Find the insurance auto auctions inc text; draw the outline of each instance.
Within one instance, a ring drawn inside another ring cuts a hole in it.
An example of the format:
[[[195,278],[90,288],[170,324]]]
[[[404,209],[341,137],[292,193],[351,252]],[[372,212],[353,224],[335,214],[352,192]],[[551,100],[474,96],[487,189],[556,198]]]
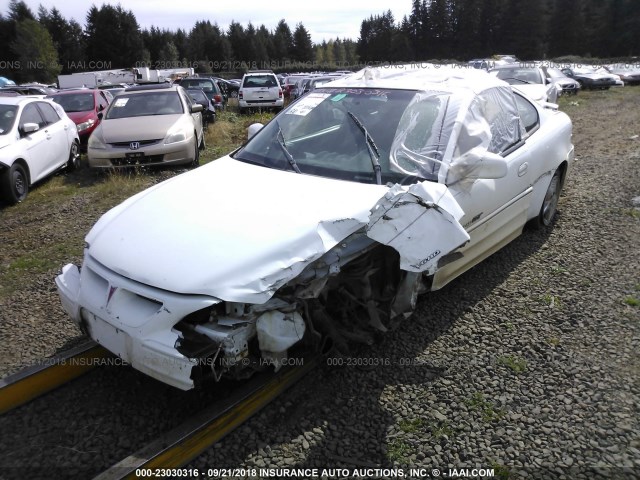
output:
[[[447,470],[420,468],[357,468],[353,469],[339,468],[322,469],[318,468],[261,468],[259,469],[210,469],[208,473],[217,476],[272,478],[386,478],[412,478],[416,479],[431,478],[491,478],[495,477],[493,468],[483,469],[445,469]]]

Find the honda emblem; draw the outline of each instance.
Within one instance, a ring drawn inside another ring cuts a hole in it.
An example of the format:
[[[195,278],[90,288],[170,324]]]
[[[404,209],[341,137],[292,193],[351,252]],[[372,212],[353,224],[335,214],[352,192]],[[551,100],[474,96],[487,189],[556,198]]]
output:
[[[132,150],[136,150],[140,147],[140,143],[138,142],[131,142],[130,145],[130,149]]]

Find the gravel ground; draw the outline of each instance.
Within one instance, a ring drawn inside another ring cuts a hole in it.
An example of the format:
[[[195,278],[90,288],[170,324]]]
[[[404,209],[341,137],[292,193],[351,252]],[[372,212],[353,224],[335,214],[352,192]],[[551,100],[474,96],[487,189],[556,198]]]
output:
[[[354,349],[350,358],[328,359],[326,364],[188,466],[200,468],[404,468],[434,469],[491,468],[502,478],[640,478],[640,307],[631,305],[640,298],[640,211],[631,200],[640,195],[640,90],[625,87],[624,91],[592,92],[579,95],[564,107],[574,120],[575,166],[566,186],[555,226],[551,231],[530,231],[441,291],[423,296],[413,317],[373,347]],[[210,392],[178,392],[125,367],[105,367],[46,397],[0,418],[0,477],[81,478],[104,469],[190,415],[215,396]],[[76,342],[78,334],[59,307],[51,273],[34,277],[28,287],[0,300],[0,372],[5,374]],[[9,209],[0,212],[0,244],[20,249],[20,235],[68,227],[86,230],[100,214],[73,197],[62,205],[52,205],[50,217],[41,212],[16,224]],[[51,217],[49,229],[36,228]]]

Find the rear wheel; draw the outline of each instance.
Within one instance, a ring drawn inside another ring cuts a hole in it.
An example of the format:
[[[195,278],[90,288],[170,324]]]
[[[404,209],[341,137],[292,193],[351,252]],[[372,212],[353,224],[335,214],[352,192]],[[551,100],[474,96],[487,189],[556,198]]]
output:
[[[562,172],[559,168],[554,174],[549,185],[546,193],[538,216],[532,223],[534,227],[539,228],[548,227],[552,225],[556,212],[562,186]]]
[[[12,166],[5,170],[0,177],[0,194],[5,201],[12,205],[23,201],[27,195],[29,187],[28,175],[25,167],[18,163],[14,163]]]
[[[67,163],[66,168],[71,171],[78,169],[80,166],[80,149],[78,143],[74,141],[71,146],[70,151],[69,158]]]

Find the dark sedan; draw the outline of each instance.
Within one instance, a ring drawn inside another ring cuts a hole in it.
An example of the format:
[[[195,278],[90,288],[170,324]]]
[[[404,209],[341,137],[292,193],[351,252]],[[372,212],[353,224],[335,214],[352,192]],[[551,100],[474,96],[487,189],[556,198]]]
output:
[[[216,113],[215,106],[207,96],[202,89],[190,88],[186,90],[192,99],[194,103],[202,105],[203,107],[202,116],[203,114],[203,127],[206,129],[209,123],[214,123],[216,119]]]
[[[636,85],[640,84],[640,66],[634,65],[618,64],[620,65],[611,65],[603,67],[610,73],[617,75],[624,81],[625,85]]]
[[[581,87],[585,89],[608,89],[611,87],[616,85],[616,78],[609,74],[597,72],[595,68],[586,66],[580,67],[564,68],[560,71],[564,74],[580,83]]]

